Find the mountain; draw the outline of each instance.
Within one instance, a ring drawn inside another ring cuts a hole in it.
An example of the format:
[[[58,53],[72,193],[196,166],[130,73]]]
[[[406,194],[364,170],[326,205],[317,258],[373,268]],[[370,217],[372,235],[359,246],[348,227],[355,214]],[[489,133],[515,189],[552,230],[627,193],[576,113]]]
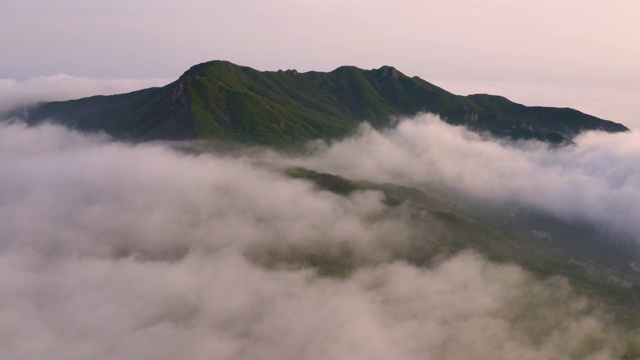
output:
[[[389,65],[371,71],[349,66],[340,67],[331,72],[261,71],[223,61],[212,61],[193,66],[176,81],[161,88],[150,88],[126,94],[90,97],[77,100],[43,103],[21,112],[22,117],[31,124],[51,119],[81,131],[103,131],[119,139],[139,141],[160,139],[173,140],[211,138],[283,148],[294,147],[306,141],[318,138],[339,138],[348,134],[364,121],[370,122],[374,127],[381,128],[392,124],[394,116],[411,116],[423,111],[440,115],[448,123],[467,126],[478,131],[487,131],[496,136],[518,139],[536,139],[558,143],[567,141],[580,132],[586,130],[601,130],[611,132],[627,131],[626,126],[584,114],[576,110],[544,107],[529,107],[514,103],[502,97],[487,95],[458,96],[416,77],[408,77]]]

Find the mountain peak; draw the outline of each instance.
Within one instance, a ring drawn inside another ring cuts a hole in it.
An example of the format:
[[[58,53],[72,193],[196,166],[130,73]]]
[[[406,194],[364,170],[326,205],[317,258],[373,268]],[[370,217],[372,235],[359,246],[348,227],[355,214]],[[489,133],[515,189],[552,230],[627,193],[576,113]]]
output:
[[[286,70],[278,70],[279,75],[280,74],[293,75],[297,75],[300,73],[295,69],[290,69]]]
[[[191,67],[179,77],[182,79],[191,76],[203,76],[206,70],[213,68],[217,68],[229,70],[236,69],[240,69],[244,67],[237,65],[225,60],[212,60],[195,65]]]
[[[400,78],[400,76],[405,76],[395,68],[391,66],[386,65],[376,69],[372,70],[377,74],[383,77],[390,77],[396,80]]]
[[[301,143],[314,139],[333,139],[348,135],[363,121],[379,128],[391,125],[393,116],[412,116],[421,112],[429,112],[437,115],[450,124],[465,126],[473,130],[514,139],[534,139],[551,142],[566,142],[583,130],[626,131],[627,127],[569,109],[530,107],[514,103],[505,98],[489,95],[457,96],[416,77],[409,78],[393,67],[386,65],[377,69],[365,70],[352,66],[342,66],[328,73],[314,72],[300,73],[296,70],[260,71],[221,60],[215,60],[191,66],[177,81],[162,88],[145,89],[128,94],[87,98],[71,101],[47,103],[31,108],[27,120],[31,124],[51,118],[79,130],[90,131],[104,131],[115,137],[135,140],[213,138],[278,147],[298,147]]]

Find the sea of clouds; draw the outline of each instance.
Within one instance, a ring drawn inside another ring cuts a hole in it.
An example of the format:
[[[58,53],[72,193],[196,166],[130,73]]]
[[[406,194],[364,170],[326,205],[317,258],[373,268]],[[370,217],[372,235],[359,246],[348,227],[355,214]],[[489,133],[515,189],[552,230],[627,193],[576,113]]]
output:
[[[603,230],[640,242],[640,223],[638,216],[640,212],[640,132],[631,132],[612,134],[600,132],[587,132],[574,139],[577,145],[555,148],[539,142],[525,141],[519,142],[501,141],[470,131],[465,128],[448,125],[434,115],[421,115],[415,118],[402,121],[393,129],[378,131],[364,124],[355,136],[329,145],[323,143],[315,144],[313,152],[307,157],[282,160],[293,165],[299,165],[355,179],[365,179],[378,182],[390,182],[419,187],[433,187],[478,200],[486,204],[527,206],[570,221],[584,221],[600,226]]]
[[[436,221],[417,224],[399,208],[391,210],[384,205],[382,193],[371,191],[357,192],[347,197],[319,190],[307,181],[288,178],[272,167],[298,165],[354,178],[419,186],[427,184],[450,188],[476,198],[498,202],[520,202],[569,218],[584,218],[621,231],[635,231],[640,200],[638,168],[633,166],[640,152],[637,133],[610,135],[591,133],[578,137],[576,146],[552,150],[539,143],[499,143],[442,122],[428,115],[400,122],[396,129],[380,132],[365,126],[356,136],[329,145],[321,144],[307,157],[290,157],[266,151],[248,155],[196,154],[177,151],[169,144],[122,144],[100,135],[83,135],[49,123],[30,128],[18,122],[0,122],[0,347],[6,359],[391,359],[617,359],[635,335],[622,330],[597,305],[576,294],[563,278],[537,279],[515,265],[490,263],[475,252],[463,252],[421,268],[407,261],[404,250],[418,237],[425,242],[440,230]],[[290,251],[326,255],[351,253],[357,267],[346,277],[323,277],[305,263],[285,264]]]

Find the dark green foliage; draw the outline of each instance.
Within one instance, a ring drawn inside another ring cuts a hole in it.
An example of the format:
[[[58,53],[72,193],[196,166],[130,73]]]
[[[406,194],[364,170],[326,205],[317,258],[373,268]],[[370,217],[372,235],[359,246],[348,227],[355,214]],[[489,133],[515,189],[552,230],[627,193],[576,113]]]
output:
[[[567,108],[535,107],[529,107],[512,102],[503,97],[483,94],[475,94],[467,97],[489,112],[502,119],[508,119],[511,121],[529,125],[534,128],[543,133],[562,134],[567,137],[572,137],[585,130],[600,130],[610,132],[621,132],[629,130],[624,126],[610,121],[603,120],[593,116],[585,114],[573,109]]]
[[[411,116],[423,111],[438,114],[449,123],[516,139],[537,139],[554,143],[563,143],[583,130],[626,131],[626,127],[568,109],[526,107],[496,96],[476,95],[465,97],[454,95],[417,77],[409,78],[390,66],[368,71],[346,65],[328,73],[311,72],[299,73],[294,70],[271,72],[262,72],[223,61],[213,61],[193,66],[175,82],[161,88],[153,88],[122,95],[92,97],[78,100],[42,104],[29,110],[27,121],[34,123],[47,119],[52,119],[82,131],[103,131],[117,138],[135,140],[212,138],[282,148],[297,149],[304,142],[314,139],[334,139],[348,135],[364,120],[378,128],[392,125],[392,116]]]
[[[186,105],[188,101],[181,89],[180,85],[176,82],[161,88],[151,88],[130,93],[110,96],[97,96],[76,100],[45,103],[29,110],[26,120],[30,123],[36,123],[47,119],[60,122],[76,130],[90,132],[96,132],[103,131],[119,139],[132,140],[177,139],[189,139],[196,136],[191,113]]]
[[[363,186],[359,186],[353,182],[338,176],[322,173],[320,173],[302,168],[297,167],[286,170],[287,175],[296,178],[304,178],[313,181],[318,187],[340,195],[350,195],[353,191],[367,189]]]

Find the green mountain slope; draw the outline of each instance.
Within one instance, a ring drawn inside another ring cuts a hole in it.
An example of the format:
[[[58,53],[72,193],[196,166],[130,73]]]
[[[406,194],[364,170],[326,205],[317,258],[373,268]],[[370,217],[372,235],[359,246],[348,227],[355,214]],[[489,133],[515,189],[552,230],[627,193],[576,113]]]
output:
[[[612,132],[621,131],[620,125],[600,119],[594,116],[585,114],[573,109],[567,108],[537,107],[529,107],[515,103],[503,97],[484,94],[475,94],[467,97],[487,111],[503,119],[508,119],[512,121],[533,126],[538,130],[544,133],[554,132],[563,134],[570,137],[577,135],[580,131],[585,129]]]
[[[103,131],[119,139],[149,140],[154,139],[185,139],[197,136],[194,129],[192,117],[188,107],[188,99],[179,97],[172,88],[173,84],[160,88],[151,88],[130,93],[108,96],[96,96],[75,100],[44,103],[26,111],[23,117],[30,123],[36,123],[45,120],[53,120],[76,130],[92,132]]]
[[[294,70],[271,72],[264,72],[222,61],[213,61],[193,66],[176,81],[164,87],[147,89],[127,94],[91,97],[77,100],[45,103],[24,111],[25,118],[30,124],[50,119],[82,131],[104,131],[117,138],[135,140],[212,138],[285,148],[294,147],[308,140],[319,138],[335,138],[347,135],[363,121],[367,121],[377,128],[391,125],[393,116],[408,116],[423,112],[438,114],[447,122],[516,139],[531,138],[555,142],[565,141],[583,130],[627,131],[625,126],[567,109],[525,107],[497,96],[479,95],[465,97],[452,94],[417,77],[411,78],[388,66],[368,71],[346,65],[328,73],[313,72],[299,73]]]

